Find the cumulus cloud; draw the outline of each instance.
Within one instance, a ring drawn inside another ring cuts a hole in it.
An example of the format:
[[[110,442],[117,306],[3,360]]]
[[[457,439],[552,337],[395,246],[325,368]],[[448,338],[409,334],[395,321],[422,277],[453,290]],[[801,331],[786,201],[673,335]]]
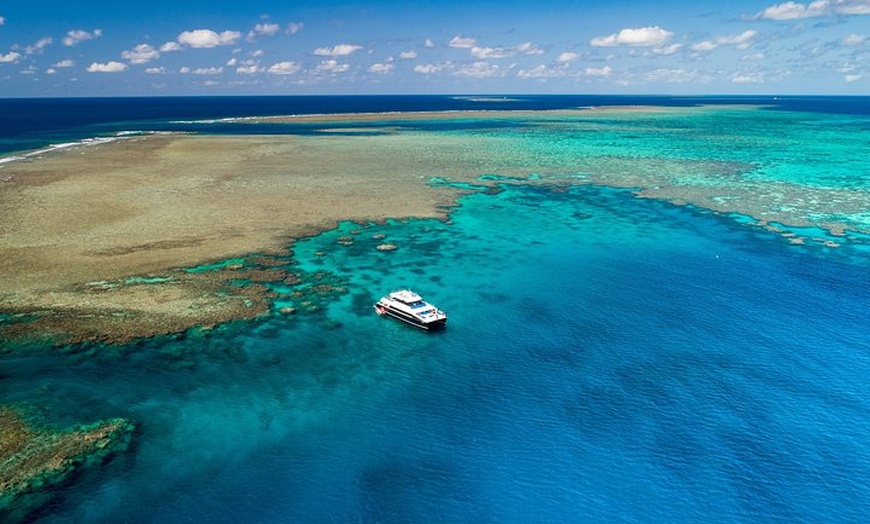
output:
[[[315,49],[314,54],[318,56],[328,56],[332,57],[347,56],[363,48],[362,46],[350,44],[339,44],[331,48],[327,47]]]
[[[25,53],[30,55],[35,54],[39,54],[43,52],[44,48],[53,43],[53,39],[50,37],[43,37],[36,42],[32,45],[25,47]]]
[[[843,43],[849,46],[858,46],[863,44],[867,41],[867,37],[862,35],[855,34],[851,34],[844,38]]]
[[[658,26],[649,26],[651,27],[633,28],[629,28],[623,29],[616,33],[601,37],[597,37],[590,40],[591,45],[597,47],[612,47],[620,45],[639,46],[660,46],[674,36],[674,33],[666,30]]]
[[[534,44],[530,42],[526,42],[516,46],[516,51],[521,54],[526,55],[539,55],[544,53],[545,51]]]
[[[731,82],[740,84],[747,83],[764,83],[764,77],[763,73],[759,72],[741,72],[737,73],[732,77]]]
[[[245,65],[237,67],[236,72],[238,74],[256,74],[261,72],[262,68],[256,64],[250,65]]]
[[[448,45],[454,48],[466,48],[470,49],[476,46],[476,39],[472,38],[467,38],[456,36],[451,39]]]
[[[314,71],[316,74],[323,73],[342,73],[348,71],[350,67],[349,64],[344,64],[340,63],[333,59],[328,60],[324,60],[316,67]]]
[[[163,66],[159,67],[146,68],[145,72],[148,74],[165,74],[168,72],[167,71]]]
[[[580,54],[573,52],[562,52],[556,59],[557,62],[564,63],[569,63],[578,60],[581,56]]]
[[[295,23],[289,23],[287,26],[285,33],[288,34],[292,35],[297,33],[303,29],[305,24],[301,23],[297,23],[293,22]]]
[[[846,74],[844,78],[847,83],[852,83],[857,81],[861,79],[863,75],[859,74]]]
[[[680,84],[699,80],[699,75],[697,71],[680,68],[660,68],[643,73],[643,80],[647,82]]]
[[[375,63],[368,68],[368,72],[378,74],[388,74],[394,69],[395,65],[392,63]]]
[[[273,36],[279,32],[280,28],[280,24],[266,23],[261,24],[256,24],[253,29],[250,30],[247,36],[247,40],[251,41],[255,40],[257,36]]]
[[[450,62],[439,64],[433,64],[431,63],[423,65],[418,65],[413,68],[416,73],[427,75],[434,74],[442,71],[450,67]]]
[[[522,79],[545,79],[569,76],[568,67],[566,63],[565,65],[556,67],[551,67],[544,65],[540,65],[532,69],[526,70],[524,69],[520,70],[516,73],[516,77]]]
[[[132,50],[123,51],[121,54],[122,58],[126,59],[132,64],[142,64],[147,63],[160,57],[160,53],[148,44],[139,44]]]
[[[231,45],[237,42],[241,36],[241,33],[237,31],[224,31],[220,33],[207,29],[195,29],[197,30],[185,31],[179,34],[177,38],[177,43],[194,48],[211,48],[226,45]]]
[[[181,51],[183,48],[179,43],[174,41],[164,43],[159,50],[161,52],[168,52]]]
[[[453,72],[454,75],[459,76],[473,78],[485,78],[504,77],[514,66],[503,67],[483,61],[479,61],[471,64],[463,66]]]
[[[411,51],[404,52],[400,52],[399,57],[400,59],[407,60],[413,59],[417,58],[418,55],[416,51],[411,50]]]
[[[63,44],[67,46],[73,46],[81,42],[98,38],[102,36],[102,29],[96,29],[91,32],[83,30],[72,30],[67,32],[67,36],[63,40]]]
[[[589,67],[584,70],[584,74],[588,76],[599,77],[609,77],[613,73],[613,69],[609,66],[605,66],[600,68],[595,68]]]
[[[752,39],[757,36],[757,32],[752,30],[747,30],[740,34],[736,35],[722,36],[718,36],[712,40],[708,40],[697,43],[691,46],[692,50],[698,52],[706,52],[711,51],[721,46],[733,46],[737,49],[742,50],[749,48],[752,44]]]
[[[435,47],[435,43],[430,39],[426,39],[424,43],[424,47],[429,48],[433,48]]]
[[[116,73],[125,71],[128,67],[126,64],[115,61],[111,61],[106,63],[101,63],[93,62],[86,70],[87,72],[94,73]]]
[[[806,4],[790,1],[770,6],[750,18],[780,21],[786,21],[817,17],[841,15],[870,15],[870,3],[866,0],[817,0]]]
[[[75,64],[73,60],[68,59],[57,62],[50,67],[57,68],[70,68],[75,66]]]
[[[476,46],[472,46],[471,51],[472,56],[481,60],[503,58],[514,56],[515,52],[510,49],[486,47],[484,48]]]
[[[287,61],[283,61],[274,64],[267,69],[267,72],[271,74],[282,75],[289,75],[297,73],[301,69],[301,65],[296,62]]]
[[[671,45],[654,48],[652,51],[653,54],[665,56],[674,54],[682,48],[684,44],[671,44]]]
[[[0,63],[14,63],[21,59],[21,54],[13,51],[6,54],[0,54]]]

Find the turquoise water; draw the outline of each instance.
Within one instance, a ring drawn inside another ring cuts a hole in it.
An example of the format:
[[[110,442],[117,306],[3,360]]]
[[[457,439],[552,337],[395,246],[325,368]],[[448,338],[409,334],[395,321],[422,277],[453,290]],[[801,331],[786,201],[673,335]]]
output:
[[[870,520],[870,231],[868,123],[866,113],[838,114],[730,109],[492,122],[409,122],[397,132],[430,140],[454,136],[493,140],[472,151],[486,176],[460,187],[470,191],[447,220],[392,221],[382,225],[350,223],[296,243],[287,269],[303,276],[301,285],[269,284],[279,294],[268,317],[119,346],[89,345],[0,355],[0,404],[24,403],[60,426],[122,416],[138,424],[130,451],[56,489],[54,500],[31,518],[39,523],[120,522],[863,522]],[[447,331],[427,334],[373,314],[375,299],[398,287],[411,287],[450,315]],[[308,309],[293,293],[315,282],[329,282],[329,298]],[[539,166],[533,185],[522,185],[510,166]],[[566,188],[547,186],[562,175],[590,183]],[[239,258],[194,269],[203,272],[249,261]],[[849,224],[842,237],[826,229],[835,220]],[[806,241],[755,225],[760,220]],[[387,253],[375,248],[386,241],[399,247]]]
[[[97,352],[3,356],[2,399],[34,404],[59,423],[121,415],[140,424],[133,451],[67,485],[38,522],[323,522],[722,521],[863,521],[870,515],[868,432],[870,428],[868,269],[819,248],[789,245],[776,236],[742,226],[725,217],[634,197],[626,191],[587,186],[560,192],[522,186],[464,198],[450,223],[422,220],[363,227],[349,224],[295,245],[300,271],[329,271],[346,283],[346,295],[317,312],[227,325],[211,331]],[[373,314],[371,304],[383,292],[408,284],[451,315],[444,333],[426,334]],[[373,247],[387,240],[400,248],[380,253]],[[336,243],[357,228],[352,247]]]

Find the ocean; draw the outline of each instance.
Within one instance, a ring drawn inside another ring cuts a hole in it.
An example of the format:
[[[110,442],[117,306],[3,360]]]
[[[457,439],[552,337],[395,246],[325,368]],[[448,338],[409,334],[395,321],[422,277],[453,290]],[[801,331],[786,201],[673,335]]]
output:
[[[167,522],[867,522],[870,518],[870,144],[870,97],[381,97],[344,97],[0,100],[0,150],[8,154],[128,131],[319,134],[319,125],[246,125],[220,119],[240,116],[434,110],[531,109],[645,105],[684,108],[716,104],[717,112],[633,115],[591,120],[541,131],[513,121],[408,122],[405,132],[503,138],[515,154],[565,168],[582,183],[566,186],[524,184],[496,173],[480,174],[499,183],[498,190],[469,186],[448,220],[414,219],[375,224],[346,224],[293,244],[295,269],[326,274],[348,291],[309,315],[282,315],[284,288],[267,317],[123,345],[34,348],[0,354],[0,404],[31,405],[60,427],[122,415],[137,425],[131,449],[53,489],[51,501],[27,517],[38,523]],[[409,286],[449,314],[448,329],[427,334],[375,315],[371,304],[387,291]],[[643,174],[661,194],[614,182],[623,172],[621,165]],[[709,176],[731,165],[750,166],[742,175]],[[400,248],[387,253],[374,249],[382,237]],[[831,194],[839,213],[820,211]],[[845,225],[841,235],[820,227],[833,222]],[[801,215],[803,226],[776,222]]]

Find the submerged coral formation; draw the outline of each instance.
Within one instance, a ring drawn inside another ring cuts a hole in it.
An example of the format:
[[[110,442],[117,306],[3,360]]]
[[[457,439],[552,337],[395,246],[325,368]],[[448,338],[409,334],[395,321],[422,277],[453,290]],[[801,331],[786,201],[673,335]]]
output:
[[[38,492],[45,492],[46,487],[58,484],[68,479],[71,474],[80,467],[98,463],[112,454],[123,451],[128,447],[134,428],[130,421],[120,418],[79,426],[64,430],[49,429],[31,421],[21,409],[0,405],[0,518],[21,518],[39,502]]]

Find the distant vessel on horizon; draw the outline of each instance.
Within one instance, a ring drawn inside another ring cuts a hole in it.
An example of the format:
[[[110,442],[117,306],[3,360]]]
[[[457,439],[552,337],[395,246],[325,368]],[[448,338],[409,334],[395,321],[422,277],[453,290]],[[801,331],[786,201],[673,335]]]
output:
[[[380,299],[374,306],[375,311],[381,316],[390,316],[415,327],[426,330],[442,329],[446,327],[447,317],[445,313],[426,301],[419,295],[406,289],[392,292]]]

